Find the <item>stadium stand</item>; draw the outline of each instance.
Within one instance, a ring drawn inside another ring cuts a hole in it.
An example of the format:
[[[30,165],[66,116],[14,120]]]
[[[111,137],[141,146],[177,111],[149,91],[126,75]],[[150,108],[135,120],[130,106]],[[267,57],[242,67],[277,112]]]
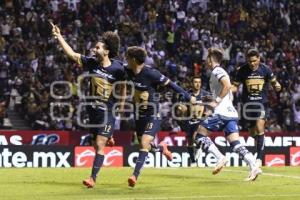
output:
[[[51,28],[47,20],[53,20],[62,30],[63,34],[74,50],[87,54],[92,45],[104,31],[112,30],[118,32],[122,40],[120,59],[123,60],[124,52],[128,46],[137,45],[145,47],[148,53],[146,63],[151,66],[156,67],[166,75],[184,87],[188,87],[193,75],[201,75],[204,89],[208,87],[208,73],[203,66],[209,47],[223,47],[225,56],[224,67],[228,73],[234,74],[235,70],[245,62],[245,53],[250,46],[258,49],[264,62],[272,68],[283,87],[282,93],[269,92],[270,112],[269,131],[300,131],[300,125],[300,26],[300,3],[296,1],[275,0],[234,0],[230,1],[222,0],[150,0],[146,1],[138,0],[101,0],[97,1],[87,0],[6,0],[0,2],[0,26],[1,30],[0,41],[0,128],[16,128],[12,115],[16,113],[26,121],[31,129],[50,129],[73,130],[83,129],[76,122],[76,107],[79,101],[77,95],[77,77],[83,73],[58,50],[56,41],[51,37]],[[53,120],[50,115],[50,103],[62,101],[53,98],[50,94],[50,86],[53,81],[67,81],[71,83],[71,91],[62,85],[53,89],[56,95],[72,94],[68,101],[73,105],[74,109],[63,107],[54,110],[56,116],[66,116],[71,110],[74,114],[70,120]],[[161,104],[164,120],[162,130],[177,130],[178,126],[170,117],[170,105],[173,101],[172,94],[162,97]],[[130,123],[122,121],[120,127],[131,127]],[[87,91],[87,85],[83,83],[81,91]],[[87,113],[82,113],[83,120],[87,120]]]

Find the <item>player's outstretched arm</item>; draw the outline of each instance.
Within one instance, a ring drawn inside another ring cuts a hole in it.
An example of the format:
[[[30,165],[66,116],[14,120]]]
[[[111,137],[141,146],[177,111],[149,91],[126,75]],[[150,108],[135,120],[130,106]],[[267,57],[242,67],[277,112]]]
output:
[[[165,82],[165,84],[163,85],[168,86],[177,93],[180,94],[182,94],[185,99],[193,104],[197,103],[196,102],[196,98],[195,97],[191,95],[182,88],[175,83],[169,79]]]
[[[59,27],[51,22],[50,20],[49,22],[52,27],[52,34],[58,41],[62,47],[65,54],[71,59],[77,63],[80,64],[80,62],[81,54],[74,52],[73,50],[67,43],[61,34]]]

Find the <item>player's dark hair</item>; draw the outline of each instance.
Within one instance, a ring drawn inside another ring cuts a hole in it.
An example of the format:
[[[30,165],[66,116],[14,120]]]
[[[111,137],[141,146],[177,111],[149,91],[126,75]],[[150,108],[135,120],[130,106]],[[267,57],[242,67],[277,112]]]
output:
[[[131,46],[130,48],[129,46],[126,52],[126,56],[128,56],[130,58],[134,58],[137,64],[143,64],[145,61],[147,54],[146,50],[144,48],[136,46]]]
[[[221,63],[223,59],[223,51],[221,49],[215,48],[209,48],[208,51],[208,56],[210,56],[215,61],[219,63]]]
[[[104,43],[105,47],[109,52],[108,56],[110,57],[108,58],[113,58],[117,56],[118,56],[120,47],[120,38],[117,33],[110,31],[106,31],[102,36],[101,42],[102,41]]]
[[[259,53],[258,50],[251,48],[253,49],[249,49],[247,52],[246,57],[249,58],[254,56],[259,57]]]

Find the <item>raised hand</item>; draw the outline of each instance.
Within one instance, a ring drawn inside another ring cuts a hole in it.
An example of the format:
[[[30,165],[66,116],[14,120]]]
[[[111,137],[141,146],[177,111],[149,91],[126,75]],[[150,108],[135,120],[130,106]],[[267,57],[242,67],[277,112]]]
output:
[[[48,22],[51,24],[52,28],[52,34],[56,39],[59,35],[60,37],[61,35],[59,27],[52,23],[54,22],[50,21]]]

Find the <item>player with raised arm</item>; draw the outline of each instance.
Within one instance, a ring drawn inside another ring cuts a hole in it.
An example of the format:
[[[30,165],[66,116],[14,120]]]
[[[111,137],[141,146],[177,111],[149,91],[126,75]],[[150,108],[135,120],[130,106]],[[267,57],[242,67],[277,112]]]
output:
[[[243,109],[242,116],[245,121],[250,123],[248,125],[250,135],[255,138],[257,154],[256,161],[257,165],[262,166],[262,161],[264,149],[264,137],[265,125],[267,118],[268,101],[267,97],[268,83],[270,82],[274,89],[278,92],[281,90],[281,86],[272,72],[270,68],[266,65],[260,62],[260,57],[259,52],[255,49],[249,49],[246,55],[247,59],[247,63],[238,70],[235,77],[232,90],[235,92],[240,84],[243,84],[243,88],[242,92],[241,99],[243,105]]]
[[[210,138],[208,137],[211,131],[219,131],[223,130],[228,141],[230,145],[234,152],[238,153],[249,166],[250,168],[250,173],[246,181],[254,181],[258,175],[262,173],[261,169],[256,165],[254,156],[241,144],[239,140],[238,122],[238,114],[232,103],[233,98],[231,90],[231,85],[229,76],[225,70],[221,67],[221,63],[223,58],[223,53],[220,49],[214,48],[210,48],[208,54],[206,61],[207,68],[211,70],[210,83],[210,89],[215,99],[215,100],[208,104],[213,110],[213,114],[206,119],[202,122],[201,122],[197,132],[196,139],[196,143],[201,146],[205,152],[209,152],[215,155],[218,160],[217,164],[213,171],[213,174],[217,174],[227,163],[227,159],[215,147]]]
[[[194,143],[195,135],[198,128],[199,122],[204,119],[203,118],[205,114],[205,110],[204,105],[194,104],[188,104],[179,97],[178,101],[179,101],[177,105],[175,110],[176,112],[177,122],[180,127],[187,135],[188,144],[187,148],[190,158],[190,166],[192,167],[196,167],[197,165],[197,154],[198,148],[195,148]],[[192,78],[192,88],[188,91],[192,96],[196,97],[196,101],[201,101],[210,96],[208,92],[202,89],[201,88],[201,78],[196,76]]]
[[[98,41],[92,50],[94,56],[88,57],[75,52],[73,50],[66,42],[60,32],[60,30],[57,26],[50,22],[52,26],[52,34],[58,41],[66,55],[72,60],[81,66],[84,70],[89,72],[91,77],[90,84],[90,93],[95,99],[91,102],[91,106],[88,107],[90,122],[93,126],[91,132],[96,135],[96,141],[95,146],[96,154],[94,160],[91,174],[89,178],[83,181],[83,184],[90,188],[94,187],[95,185],[97,175],[104,162],[104,152],[103,150],[109,138],[111,138],[114,128],[115,119],[112,112],[113,106],[117,101],[112,92],[114,82],[125,80],[125,73],[123,65],[120,61],[113,59],[119,54],[120,40],[118,34],[111,32],[106,32],[102,35],[102,39]],[[124,84],[121,88],[121,92],[125,97],[126,91]],[[126,98],[121,98],[122,100]]]
[[[196,102],[196,98],[192,96],[184,90],[169,79],[160,73],[159,71],[144,64],[147,54],[144,48],[133,46],[127,49],[126,54],[126,59],[128,63],[128,67],[124,69],[127,71],[128,80],[133,82],[134,88],[134,100],[136,128],[137,134],[141,136],[139,156],[138,156],[133,174],[128,179],[128,184],[130,187],[134,187],[140,174],[141,169],[143,166],[148,153],[151,148],[150,144],[159,130],[161,123],[160,115],[158,110],[159,104],[159,98],[157,98],[158,86],[168,86],[175,91],[182,94],[187,101],[194,103]],[[172,159],[171,153],[167,150],[167,146],[165,144],[160,147],[166,157],[170,160]]]

